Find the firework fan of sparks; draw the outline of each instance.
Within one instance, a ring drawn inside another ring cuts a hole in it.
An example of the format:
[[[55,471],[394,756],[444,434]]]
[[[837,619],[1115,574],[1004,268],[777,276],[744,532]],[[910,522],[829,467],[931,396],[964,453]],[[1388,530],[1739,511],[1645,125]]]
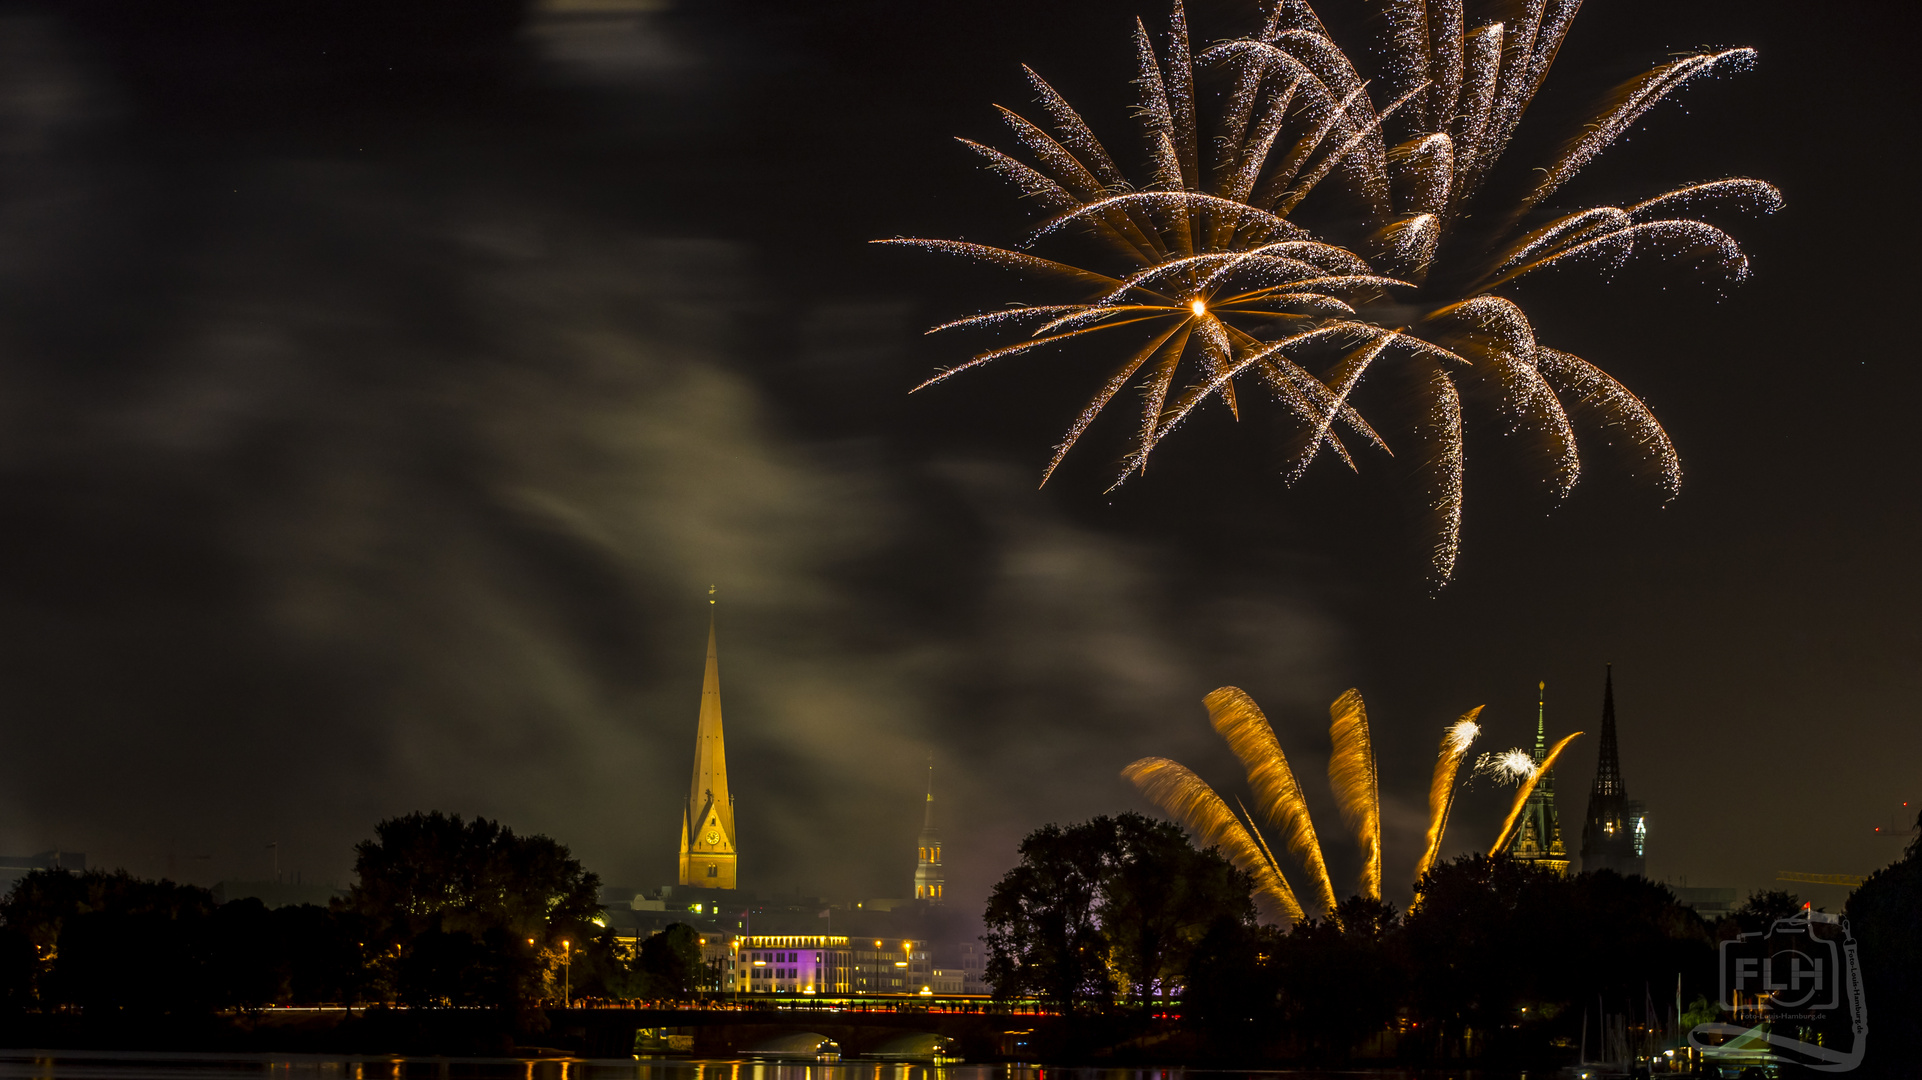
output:
[[[1315,904],[1326,918],[1334,918],[1337,895],[1305,797],[1267,717],[1248,694],[1232,686],[1219,688],[1203,698],[1212,724],[1244,767],[1257,809],[1281,837],[1281,846],[1305,869]],[[1170,759],[1150,756],[1133,762],[1121,773],[1159,807],[1177,819],[1204,844],[1215,847],[1254,880],[1257,903],[1268,921],[1299,922],[1308,916],[1253,815],[1237,801],[1238,813],[1193,771]],[[1382,829],[1378,771],[1365,705],[1359,692],[1350,688],[1331,705],[1329,781],[1342,817],[1354,833],[1363,859],[1357,894],[1379,900],[1382,887]],[[1433,865],[1445,834],[1457,767],[1479,733],[1479,706],[1445,729],[1437,757],[1426,846],[1416,869],[1416,881]]]
[[[1594,364],[1538,342],[1527,315],[1506,292],[1541,270],[1584,262],[1618,264],[1639,251],[1705,257],[1733,279],[1747,275],[1747,261],[1730,235],[1693,215],[1699,208],[1778,209],[1780,193],[1762,181],[1729,178],[1682,186],[1626,206],[1547,212],[1551,198],[1664,97],[1695,78],[1750,61],[1750,49],[1707,52],[1667,62],[1616,89],[1507,206],[1479,197],[1558,52],[1580,0],[1515,0],[1480,16],[1456,0],[1388,0],[1372,55],[1386,56],[1386,69],[1368,81],[1304,1],[1281,0],[1257,34],[1194,52],[1179,1],[1160,46],[1138,20],[1135,33],[1147,175],[1131,179],[1081,115],[1047,82],[1030,70],[1041,122],[1002,108],[1017,148],[1013,153],[962,140],[1044,214],[1021,251],[948,240],[887,240],[1062,284],[1073,299],[985,312],[933,328],[1023,333],[935,375],[923,387],[985,364],[1082,338],[1112,342],[1116,362],[1066,432],[1041,478],[1044,483],[1092,424],[1132,384],[1141,402],[1115,484],[1143,471],[1151,452],[1206,402],[1219,401],[1238,420],[1250,385],[1279,404],[1292,432],[1283,475],[1295,480],[1324,449],[1355,469],[1350,442],[1389,453],[1389,442],[1355,404],[1367,376],[1415,391],[1418,403],[1391,432],[1408,447],[1433,514],[1435,583],[1453,576],[1459,543],[1464,459],[1464,400],[1487,407],[1513,432],[1527,433],[1558,497],[1578,480],[1577,426],[1609,430],[1671,497],[1681,477],[1671,440],[1640,400]],[[1032,253],[1042,245],[1082,243],[1089,257],[1066,262]],[[1345,232],[1338,237],[1309,226],[1321,204]],[[1219,102],[1218,115],[1201,116],[1200,101]]]

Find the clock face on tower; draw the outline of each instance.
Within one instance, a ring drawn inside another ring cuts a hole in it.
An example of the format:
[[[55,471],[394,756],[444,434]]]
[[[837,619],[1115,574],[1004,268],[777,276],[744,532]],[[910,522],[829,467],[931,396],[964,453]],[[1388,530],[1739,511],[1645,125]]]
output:
[[[717,845],[720,839],[720,834],[716,831],[711,831],[706,834],[705,841],[709,846]]]

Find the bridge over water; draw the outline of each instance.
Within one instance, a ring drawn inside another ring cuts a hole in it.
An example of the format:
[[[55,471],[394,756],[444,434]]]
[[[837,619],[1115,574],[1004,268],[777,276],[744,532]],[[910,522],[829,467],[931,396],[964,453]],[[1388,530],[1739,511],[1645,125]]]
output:
[[[813,1031],[838,1041],[845,1055],[855,1056],[909,1032],[927,1032],[952,1037],[969,1061],[1020,1057],[1060,1023],[1059,1017],[1036,1011],[1021,1012],[979,1004],[913,1007],[869,1002],[855,1004],[810,1002],[769,1004],[756,1007],[694,1008],[586,1008],[545,1010],[554,1047],[594,1057],[617,1057],[632,1054],[637,1031],[666,1029],[692,1038],[689,1052],[701,1057],[728,1057],[783,1034]]]

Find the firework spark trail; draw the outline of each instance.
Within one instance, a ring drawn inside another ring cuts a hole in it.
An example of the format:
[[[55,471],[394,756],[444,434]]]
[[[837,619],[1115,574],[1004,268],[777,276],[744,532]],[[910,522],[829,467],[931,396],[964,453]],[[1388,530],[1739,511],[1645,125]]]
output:
[[[1445,337],[1458,354],[1476,359],[1476,371],[1481,381],[1497,387],[1502,413],[1512,431],[1531,430],[1547,448],[1552,482],[1557,497],[1566,496],[1581,475],[1574,428],[1561,402],[1539,368],[1540,350],[1531,325],[1520,307],[1505,298],[1483,295],[1436,311],[1429,320],[1439,326],[1453,326],[1459,328]]]
[[[1112,158],[1077,111],[1034,70],[1024,65],[1023,69],[1040,102],[1062,138],[1062,145],[1079,159],[1085,158],[1104,189],[1119,189],[1128,186],[1125,177],[1116,166]]]
[[[1358,398],[1364,370],[1370,395],[1410,386],[1422,400],[1408,431],[1433,516],[1432,579],[1438,587],[1453,576],[1460,548],[1465,442],[1464,387],[1488,387],[1468,400],[1538,439],[1532,451],[1562,497],[1583,472],[1577,430],[1624,431],[1638,462],[1672,497],[1681,475],[1670,439],[1643,403],[1593,364],[1536,342],[1520,307],[1497,293],[1528,274],[1578,264],[1616,266],[1641,253],[1708,258],[1733,280],[1747,276],[1749,262],[1726,231],[1692,216],[1699,209],[1778,210],[1781,194],[1765,182],[1737,177],[1691,184],[1626,206],[1559,210],[1546,221],[1529,219],[1661,101],[1705,75],[1749,65],[1753,49],[1725,49],[1669,60],[1615,89],[1508,207],[1487,205],[1481,194],[1547,77],[1579,7],[1579,0],[1512,0],[1495,6],[1503,21],[1482,21],[1460,0],[1380,0],[1382,38],[1362,49],[1344,50],[1306,0],[1277,0],[1257,33],[1194,52],[1186,10],[1177,2],[1160,37],[1135,20],[1136,108],[1150,169],[1133,184],[1081,114],[1029,68],[1044,124],[1000,108],[1021,156],[963,140],[1040,212],[1028,246],[1086,236],[1124,265],[1113,275],[987,245],[923,240],[893,241],[1089,290],[1081,304],[1042,304],[949,321],[942,330],[1015,329],[1046,320],[1025,342],[987,349],[926,379],[917,390],[995,359],[1139,334],[1055,447],[1043,483],[1122,390],[1135,385],[1143,408],[1116,483],[1144,471],[1148,455],[1206,401],[1221,400],[1236,420],[1257,398],[1238,398],[1234,382],[1251,375],[1267,385],[1295,434],[1282,473],[1292,483],[1324,444],[1351,469],[1359,465],[1329,426],[1335,420],[1385,451]],[[1316,213],[1362,240],[1363,251],[1340,247],[1318,230]],[[1363,72],[1352,57],[1380,57],[1384,71]],[[1227,80],[1200,90],[1197,79]]]
[[[1507,29],[1506,23],[1496,22],[1478,28],[1467,36],[1463,79],[1459,87],[1459,113],[1453,120],[1456,172],[1449,178],[1451,201],[1465,201],[1467,192],[1463,190],[1481,167],[1483,139],[1494,105]]]
[[[1430,817],[1424,850],[1415,870],[1415,878],[1418,883],[1434,864],[1439,854],[1455,795],[1457,775],[1461,764],[1481,730],[1477,720],[1483,707],[1478,706],[1461,717],[1444,731],[1438,752],[1429,794]]]
[[[1546,168],[1543,180],[1519,205],[1522,213],[1535,207],[1626,133],[1640,117],[1683,84],[1708,73],[1724,62],[1746,65],[1755,59],[1755,49],[1740,48],[1692,56],[1658,67],[1617,88],[1608,104],[1595,116],[1582,125],[1583,133],[1571,140],[1553,164]]]
[[[1726,232],[1706,223],[1688,219],[1665,219],[1634,224],[1595,236],[1508,270],[1493,279],[1488,285],[1495,287],[1573,257],[1593,253],[1610,244],[1620,258],[1630,253],[1636,241],[1645,237],[1676,242],[1676,246],[1706,248],[1715,251],[1730,279],[1741,280],[1747,276],[1749,264],[1739,245]]]
[[[1249,836],[1253,839],[1261,854],[1268,864],[1276,868],[1277,878],[1281,877],[1280,864],[1257,825],[1254,817],[1248,810],[1245,804],[1237,797],[1236,806],[1239,812],[1239,818]],[[1291,910],[1299,913],[1301,910],[1298,905]],[[1291,915],[1292,919],[1299,915]]]
[[[1251,698],[1239,688],[1228,686],[1212,691],[1204,699],[1211,723],[1246,769],[1248,782],[1266,819],[1281,830],[1286,848],[1307,869],[1314,886],[1319,890],[1318,902],[1324,912],[1333,912],[1337,899],[1302,791],[1265,715]]]
[[[1358,892],[1369,900],[1381,899],[1382,854],[1379,782],[1365,706],[1358,690],[1349,689],[1330,706],[1330,737],[1333,749],[1329,764],[1329,776],[1343,819],[1355,833],[1364,857]]]
[[[1152,356],[1176,333],[1183,329],[1181,323],[1171,326],[1118,368],[1074,421],[1063,440],[1059,445],[1042,478],[1044,484],[1107,403],[1131,380],[1142,365]]]
[[[1004,269],[1063,277],[1086,284],[1105,287],[1120,284],[1119,279],[1022,252],[962,241],[915,238],[895,238],[870,241],[875,244],[914,247],[982,262]]]
[[[1438,361],[1430,361],[1426,379],[1430,398],[1429,411],[1417,434],[1430,449],[1416,471],[1427,481],[1429,505],[1435,524],[1430,530],[1434,537],[1432,564],[1442,581],[1452,577],[1459,551],[1465,463],[1461,397],[1456,386]]]
[[[1184,766],[1167,758],[1149,757],[1134,761],[1121,773],[1155,804],[1182,823],[1206,847],[1216,847],[1237,867],[1255,880],[1257,903],[1271,914],[1279,912],[1292,922],[1300,922],[1305,915],[1291,888],[1271,857],[1211,787]]]
[[[1038,305],[1032,306],[1011,308],[965,317],[934,326],[923,333],[931,334],[950,329],[971,328],[995,325],[1002,323],[1037,317],[1057,312],[1077,312],[1086,310],[1084,305]]]
[[[1784,204],[1781,192],[1770,184],[1751,179],[1735,178],[1687,185],[1644,200],[1625,208],[1630,217],[1636,217],[1649,210],[1669,203],[1686,203],[1702,200],[1717,200],[1727,197],[1748,201],[1757,212],[1772,213],[1781,209]]]
[[[1313,170],[1290,186],[1275,203],[1275,211],[1284,215],[1292,211],[1338,166],[1348,165],[1351,155],[1361,156],[1373,165],[1368,174],[1371,182],[1364,185],[1370,195],[1379,199],[1385,208],[1388,199],[1385,172],[1386,151],[1381,145],[1381,126],[1416,94],[1414,90],[1386,107],[1361,130],[1352,135]]]
[[[1567,215],[1522,237],[1503,254],[1481,287],[1492,287],[1520,276],[1523,272],[1551,265],[1562,256],[1602,241],[1633,241],[1638,230],[1649,231],[1649,226],[1718,250],[1734,278],[1745,276],[1747,264],[1738,244],[1724,232],[1695,219],[1647,220],[1649,211],[1702,202],[1721,202],[1770,214],[1782,207],[1782,197],[1775,187],[1755,180],[1731,179],[1683,186],[1623,208],[1597,207]]]
[[[1349,397],[1360,383],[1370,364],[1399,336],[1392,332],[1380,332],[1375,338],[1352,351],[1331,374],[1332,398],[1312,430],[1304,430],[1300,442],[1284,475],[1292,482],[1300,478],[1322,446],[1329,445],[1346,458],[1346,453],[1330,431],[1336,417],[1350,408]]]
[[[1540,780],[1554,765],[1561,752],[1583,732],[1574,732],[1560,740],[1552,747],[1539,766],[1534,766],[1531,758],[1531,768],[1518,790],[1508,815],[1499,834],[1489,850],[1491,855],[1503,853],[1515,834],[1515,826],[1527,802]]]
[[[1651,471],[1671,499],[1679,489],[1682,474],[1679,458],[1668,435],[1643,402],[1606,373],[1577,356],[1544,347],[1539,352],[1540,369],[1576,412],[1588,412],[1595,427],[1618,427],[1641,458],[1636,471]]]
[[[1529,260],[1534,255],[1586,239],[1607,228],[1625,226],[1632,223],[1630,215],[1617,207],[1596,207],[1568,215],[1524,236],[1499,258],[1496,273]]]
[[[1164,382],[1154,388],[1155,424],[1144,427],[1133,452],[1126,460],[1114,486],[1118,487],[1130,474],[1144,472],[1147,459],[1151,452],[1186,420],[1193,410],[1225,384],[1250,368],[1279,356],[1289,346],[1316,339],[1375,329],[1364,323],[1347,321],[1337,321],[1270,343],[1251,353],[1245,354],[1231,367],[1218,373],[1215,377],[1184,392],[1172,407],[1163,409],[1167,387]],[[1291,365],[1291,373],[1300,369]]]

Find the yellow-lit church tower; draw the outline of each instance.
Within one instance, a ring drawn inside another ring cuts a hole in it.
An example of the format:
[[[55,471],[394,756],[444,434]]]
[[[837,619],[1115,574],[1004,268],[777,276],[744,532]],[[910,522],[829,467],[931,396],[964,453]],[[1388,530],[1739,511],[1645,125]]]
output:
[[[679,883],[684,886],[726,889],[736,889],[736,840],[734,806],[727,782],[714,615],[712,609],[691,790],[682,818],[679,853]],[[710,606],[716,603],[710,586]]]

